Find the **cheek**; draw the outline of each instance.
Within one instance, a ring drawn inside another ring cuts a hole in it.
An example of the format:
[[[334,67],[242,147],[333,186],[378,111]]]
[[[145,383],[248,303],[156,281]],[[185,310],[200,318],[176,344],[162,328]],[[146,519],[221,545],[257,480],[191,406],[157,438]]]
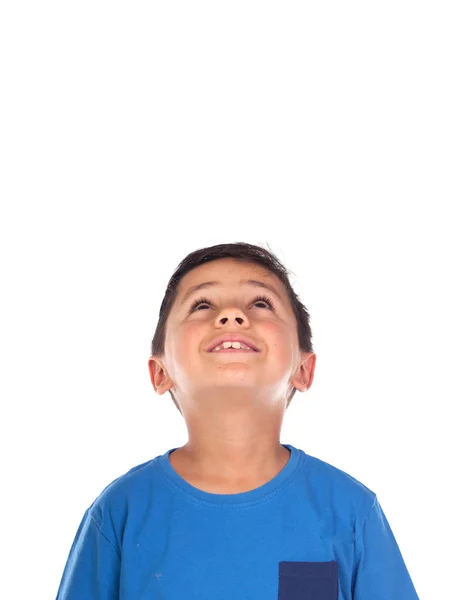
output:
[[[182,361],[188,360],[192,354],[203,350],[203,346],[204,336],[201,331],[201,326],[198,326],[198,323],[190,323],[181,327],[178,333],[176,331],[174,340],[176,356]]]
[[[289,361],[292,354],[294,345],[296,341],[290,328],[282,324],[274,323],[263,324],[262,331],[268,346],[269,352],[278,357],[283,357],[283,359]]]

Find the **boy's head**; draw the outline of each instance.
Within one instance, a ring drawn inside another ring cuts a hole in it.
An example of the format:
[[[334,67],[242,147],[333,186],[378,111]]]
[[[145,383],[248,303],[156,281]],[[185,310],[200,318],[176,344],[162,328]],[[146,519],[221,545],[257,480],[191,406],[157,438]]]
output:
[[[293,290],[288,278],[288,271],[272,253],[264,248],[246,243],[231,243],[195,250],[180,263],[169,281],[160,309],[158,323],[152,342],[149,363],[150,376],[155,389],[160,394],[169,391],[176,406],[182,415],[180,399],[189,396],[201,397],[217,395],[220,399],[227,398],[269,395],[283,400],[287,408],[297,389],[304,391],[312,384],[316,356],[313,352],[308,312]],[[214,339],[227,333],[247,336],[258,347],[258,352],[222,353],[207,352],[208,347]],[[251,280],[261,283],[240,283]]]

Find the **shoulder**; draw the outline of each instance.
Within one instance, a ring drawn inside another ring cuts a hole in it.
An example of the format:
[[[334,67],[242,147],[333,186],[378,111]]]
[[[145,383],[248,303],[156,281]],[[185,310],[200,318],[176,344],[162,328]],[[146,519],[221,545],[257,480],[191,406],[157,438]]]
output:
[[[154,458],[134,466],[127,471],[123,473],[106,485],[94,499],[88,510],[97,524],[101,527],[108,521],[119,524],[125,521],[129,513],[141,503],[147,503],[154,486],[156,467],[158,457]]]
[[[306,454],[305,468],[309,475],[320,483],[330,486],[334,486],[344,491],[350,492],[360,497],[371,497],[375,496],[375,492],[354,476],[341,468],[314,456]]]
[[[305,453],[303,469],[304,480],[310,495],[327,514],[336,518],[342,518],[349,521],[354,528],[356,521],[363,521],[369,513],[377,498],[376,493],[359,479],[341,468],[314,456]]]

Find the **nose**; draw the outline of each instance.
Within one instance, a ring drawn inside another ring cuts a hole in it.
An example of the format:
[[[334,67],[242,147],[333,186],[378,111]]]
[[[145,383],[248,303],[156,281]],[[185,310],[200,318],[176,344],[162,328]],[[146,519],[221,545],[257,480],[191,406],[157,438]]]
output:
[[[227,307],[222,310],[219,317],[219,324],[224,325],[230,320],[234,321],[241,325],[246,321],[243,311],[238,307],[232,306],[234,307]]]
[[[240,324],[242,324],[244,321],[245,320],[241,317],[235,317],[235,321],[236,321]],[[223,317],[220,319],[220,323],[224,325],[228,320],[228,317]]]

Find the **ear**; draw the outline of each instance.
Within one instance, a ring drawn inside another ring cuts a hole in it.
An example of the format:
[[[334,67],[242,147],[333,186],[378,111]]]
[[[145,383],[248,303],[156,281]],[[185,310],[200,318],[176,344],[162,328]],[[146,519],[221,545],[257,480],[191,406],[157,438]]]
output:
[[[311,387],[313,380],[316,361],[316,354],[312,352],[305,352],[301,351],[301,358],[299,368],[290,383],[296,388],[302,392],[307,391]]]
[[[148,361],[148,365],[151,381],[154,388],[155,392],[161,395],[168,391],[173,385],[172,381],[168,375],[165,367],[163,362],[161,358],[157,356],[150,356]]]

